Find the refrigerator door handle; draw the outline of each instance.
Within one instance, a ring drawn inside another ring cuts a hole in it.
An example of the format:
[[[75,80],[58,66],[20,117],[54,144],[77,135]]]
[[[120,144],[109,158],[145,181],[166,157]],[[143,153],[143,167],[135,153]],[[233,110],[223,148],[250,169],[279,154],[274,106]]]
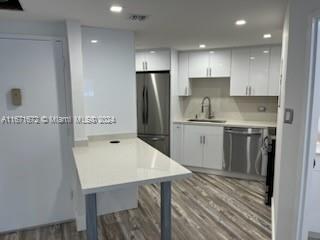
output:
[[[146,123],[145,114],[145,97],[146,87],[143,87],[142,100],[142,123],[144,124]]]
[[[146,91],[145,96],[146,100],[145,103],[146,101],[145,112],[146,112],[145,117],[146,123],[148,123],[149,117],[149,107],[148,94],[148,90],[146,87]]]

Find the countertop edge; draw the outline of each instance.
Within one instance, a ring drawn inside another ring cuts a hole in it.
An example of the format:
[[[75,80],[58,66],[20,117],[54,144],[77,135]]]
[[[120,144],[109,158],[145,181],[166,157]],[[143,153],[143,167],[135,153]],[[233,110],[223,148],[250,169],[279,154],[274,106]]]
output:
[[[251,121],[253,122],[247,121],[243,121],[236,122],[238,121],[232,121],[228,120],[224,123],[220,123],[202,122],[197,122],[185,120],[175,120],[174,119],[173,124],[177,124],[205,126],[209,126],[236,127],[248,127],[267,128],[277,128],[277,123],[273,122],[258,122]]]

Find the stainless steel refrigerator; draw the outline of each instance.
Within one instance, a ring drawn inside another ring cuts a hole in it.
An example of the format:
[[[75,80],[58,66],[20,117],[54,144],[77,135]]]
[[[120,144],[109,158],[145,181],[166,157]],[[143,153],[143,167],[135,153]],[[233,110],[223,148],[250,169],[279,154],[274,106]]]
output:
[[[137,109],[138,137],[163,153],[169,156],[170,150],[170,76],[169,72],[165,72],[145,73],[141,72],[136,74],[137,84]]]

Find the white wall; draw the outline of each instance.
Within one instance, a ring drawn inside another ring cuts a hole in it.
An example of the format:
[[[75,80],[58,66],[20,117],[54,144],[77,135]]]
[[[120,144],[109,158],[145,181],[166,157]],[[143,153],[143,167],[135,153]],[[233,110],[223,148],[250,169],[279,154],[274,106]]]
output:
[[[36,35],[40,35],[61,37],[65,37],[66,33],[66,30],[65,23],[60,21],[56,22],[42,21],[27,21],[11,20],[1,19],[0,22],[0,33],[11,34],[17,34]]]
[[[85,109],[86,115],[98,115],[115,116],[117,120],[117,124],[107,125],[87,125],[86,130],[88,136],[99,135],[128,133],[136,133],[137,124],[136,121],[136,94],[135,63],[134,38],[134,32],[122,31],[99,28],[82,27],[83,58],[85,93]],[[90,43],[93,39],[99,41],[96,43]]]
[[[283,42],[283,83],[281,89],[282,94],[281,98],[281,105],[279,111],[278,126],[277,147],[275,173],[275,195],[274,199],[275,207],[275,223],[276,227],[274,230],[275,239],[280,240],[303,240],[298,234],[299,213],[301,201],[300,195],[302,184],[302,175],[306,169],[303,161],[304,151],[304,143],[306,119],[307,93],[308,85],[308,31],[309,17],[315,10],[320,8],[320,2],[317,0],[310,0],[306,1],[298,0],[289,1],[285,24]],[[294,109],[295,115],[293,124],[283,124],[283,116],[284,108],[290,108]]]

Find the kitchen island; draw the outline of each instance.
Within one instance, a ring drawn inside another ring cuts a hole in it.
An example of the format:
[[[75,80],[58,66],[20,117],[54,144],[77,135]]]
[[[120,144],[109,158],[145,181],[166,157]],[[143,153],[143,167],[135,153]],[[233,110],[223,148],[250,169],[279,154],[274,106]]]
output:
[[[137,138],[132,138],[128,139],[122,139],[117,143],[112,143],[106,140],[89,142],[88,146],[73,147],[73,155],[82,193],[85,197],[86,205],[86,216],[87,240],[97,240],[97,205],[96,194],[122,188],[134,187],[147,184],[161,183],[161,240],[167,240],[171,239],[171,181],[176,180],[183,179],[191,176],[191,172],[141,140]]]

